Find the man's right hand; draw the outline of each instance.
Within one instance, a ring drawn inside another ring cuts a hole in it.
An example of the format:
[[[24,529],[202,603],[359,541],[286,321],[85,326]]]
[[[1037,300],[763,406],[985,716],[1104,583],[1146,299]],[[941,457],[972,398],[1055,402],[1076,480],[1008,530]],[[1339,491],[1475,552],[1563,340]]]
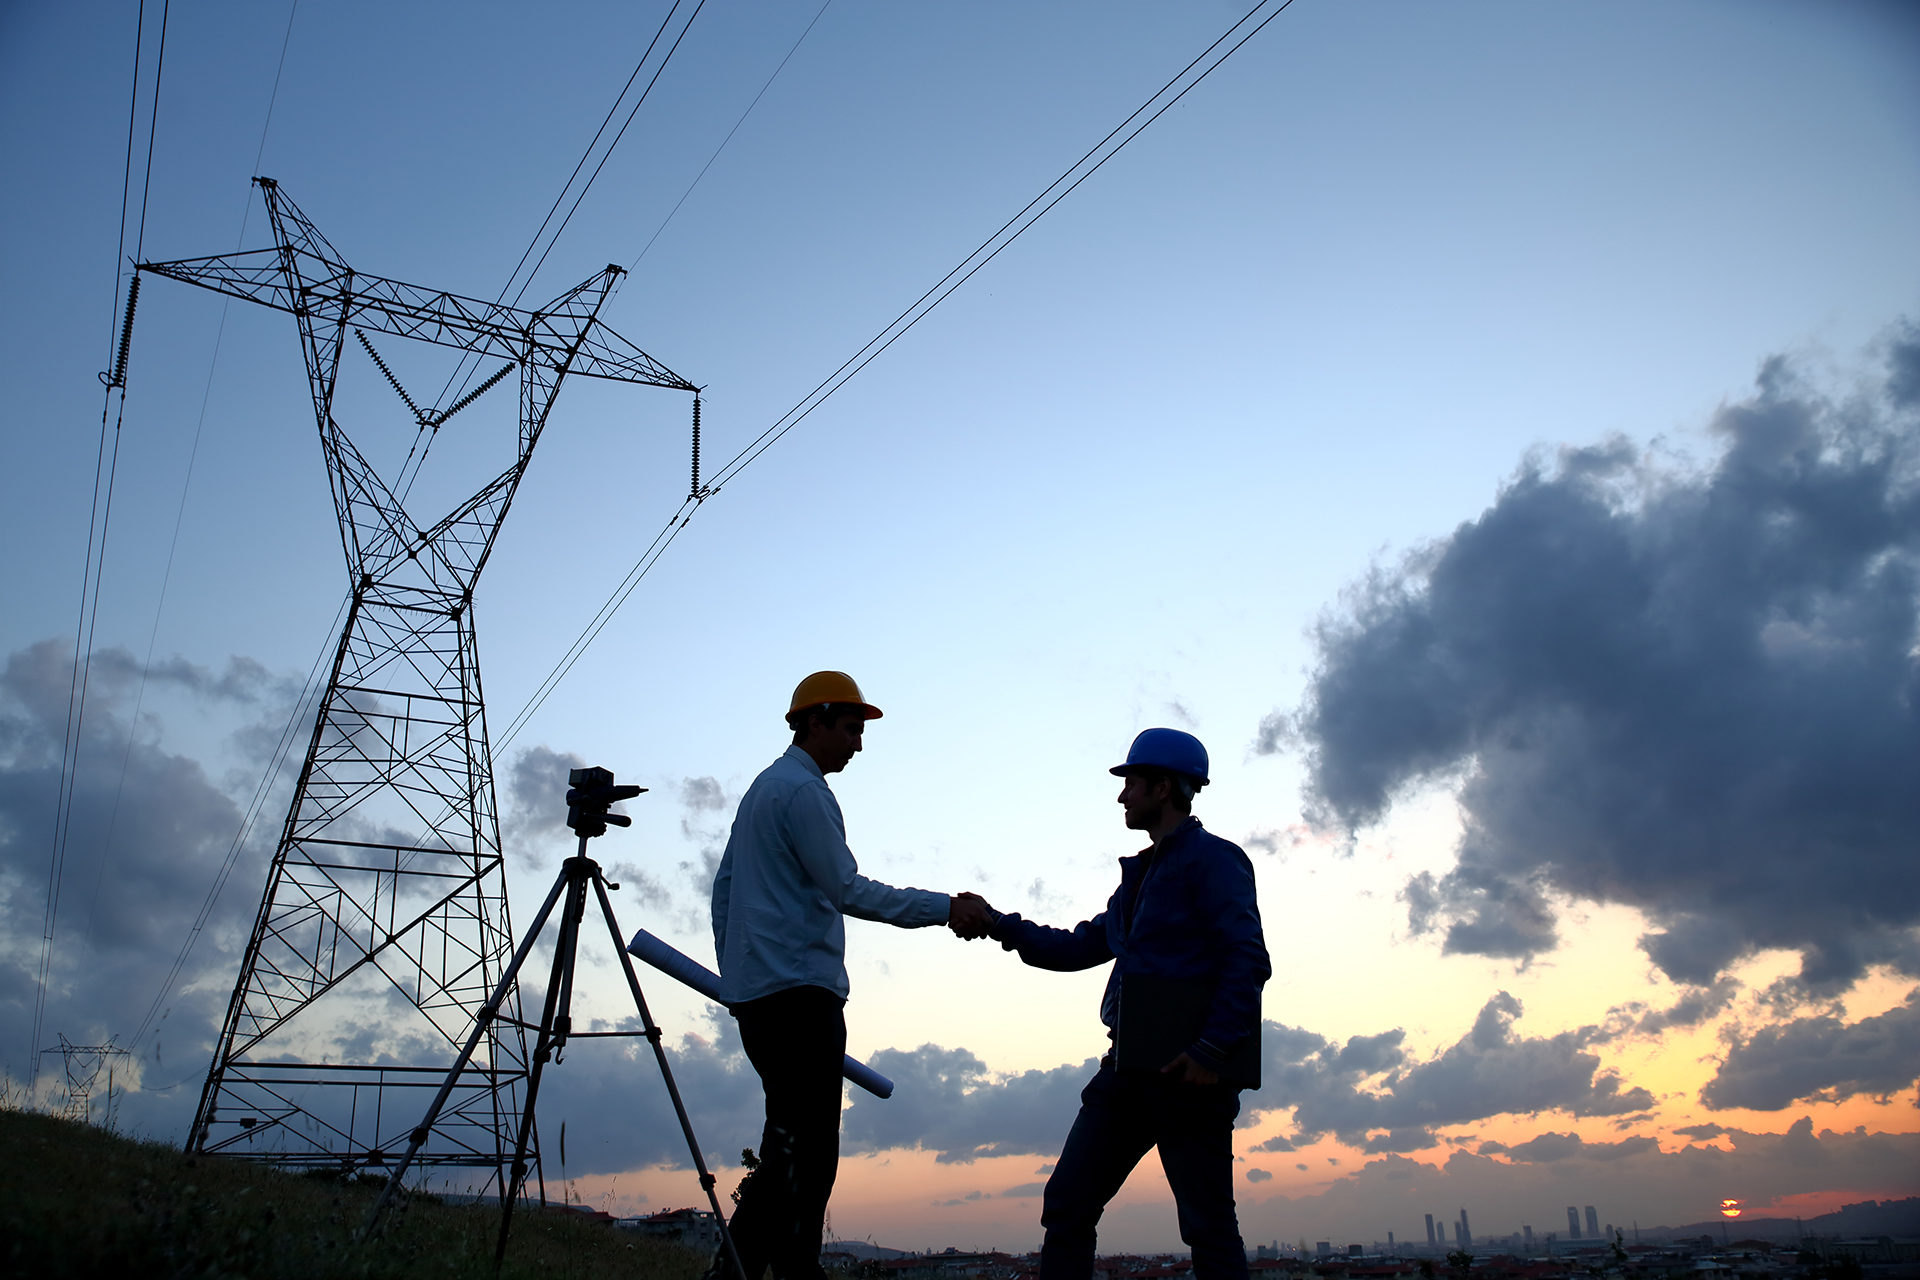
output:
[[[948,926],[959,938],[970,940],[986,937],[995,914],[983,898],[971,892],[963,892],[951,896]]]

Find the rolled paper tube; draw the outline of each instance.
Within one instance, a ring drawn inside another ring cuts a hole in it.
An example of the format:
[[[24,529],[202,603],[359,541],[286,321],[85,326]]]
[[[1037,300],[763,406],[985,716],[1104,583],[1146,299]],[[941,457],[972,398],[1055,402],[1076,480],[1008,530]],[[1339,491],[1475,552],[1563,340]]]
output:
[[[628,952],[657,970],[673,978],[717,1003],[727,1004],[721,997],[719,976],[642,928],[636,932],[627,947]],[[842,1074],[845,1079],[881,1098],[889,1098],[894,1090],[893,1081],[847,1055],[843,1055]]]

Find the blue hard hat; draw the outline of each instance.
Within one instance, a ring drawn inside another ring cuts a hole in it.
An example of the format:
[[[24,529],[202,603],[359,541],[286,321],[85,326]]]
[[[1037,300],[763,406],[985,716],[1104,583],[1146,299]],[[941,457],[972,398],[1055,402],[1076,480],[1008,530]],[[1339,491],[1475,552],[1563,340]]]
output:
[[[1142,768],[1160,769],[1187,777],[1201,785],[1207,785],[1209,764],[1207,751],[1197,738],[1185,732],[1168,728],[1151,728],[1141,732],[1133,741],[1125,763],[1109,770],[1113,775],[1126,777]]]

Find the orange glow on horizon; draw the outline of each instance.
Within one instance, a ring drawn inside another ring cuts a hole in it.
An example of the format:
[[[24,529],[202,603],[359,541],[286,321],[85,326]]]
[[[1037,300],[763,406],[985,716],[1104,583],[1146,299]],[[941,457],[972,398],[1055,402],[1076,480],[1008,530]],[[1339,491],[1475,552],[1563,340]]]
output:
[[[1720,1203],[1719,1211],[1723,1217],[1730,1219],[1738,1218],[1742,1212],[1742,1202],[1737,1199],[1723,1199]]]

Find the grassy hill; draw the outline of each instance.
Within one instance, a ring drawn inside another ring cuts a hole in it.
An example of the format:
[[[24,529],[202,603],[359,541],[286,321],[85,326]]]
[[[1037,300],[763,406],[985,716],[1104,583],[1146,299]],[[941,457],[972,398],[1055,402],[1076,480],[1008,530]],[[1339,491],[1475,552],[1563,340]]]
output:
[[[31,1112],[0,1110],[0,1274],[41,1278],[94,1276],[279,1278],[494,1277],[493,1252],[499,1221],[497,1209],[437,1204],[420,1197],[393,1213],[380,1239],[362,1245],[355,1238],[378,1189],[290,1175],[239,1160],[188,1157],[166,1145],[132,1141],[94,1128]],[[639,1280],[695,1280],[706,1260],[676,1246],[645,1240],[569,1214],[517,1212],[502,1277],[630,1277]]]

